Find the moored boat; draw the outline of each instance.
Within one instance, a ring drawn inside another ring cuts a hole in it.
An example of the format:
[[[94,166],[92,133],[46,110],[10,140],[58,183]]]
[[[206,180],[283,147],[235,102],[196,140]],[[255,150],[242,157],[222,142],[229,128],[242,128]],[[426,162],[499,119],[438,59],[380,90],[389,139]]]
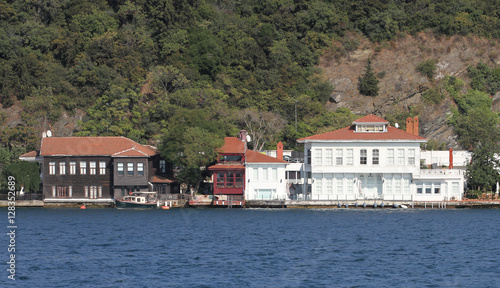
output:
[[[133,195],[123,197],[123,199],[116,199],[116,208],[155,208],[159,207],[159,204],[157,200],[156,202],[156,197],[151,197],[151,195],[146,196],[131,194]]]

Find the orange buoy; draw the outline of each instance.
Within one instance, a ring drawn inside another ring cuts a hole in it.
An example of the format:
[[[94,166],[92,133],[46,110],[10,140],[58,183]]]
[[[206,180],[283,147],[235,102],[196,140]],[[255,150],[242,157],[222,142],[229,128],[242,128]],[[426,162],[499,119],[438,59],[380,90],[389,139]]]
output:
[[[161,208],[164,210],[168,210],[171,208],[168,206],[162,206]]]
[[[86,207],[87,206],[83,205],[79,208],[82,209],[86,209]]]

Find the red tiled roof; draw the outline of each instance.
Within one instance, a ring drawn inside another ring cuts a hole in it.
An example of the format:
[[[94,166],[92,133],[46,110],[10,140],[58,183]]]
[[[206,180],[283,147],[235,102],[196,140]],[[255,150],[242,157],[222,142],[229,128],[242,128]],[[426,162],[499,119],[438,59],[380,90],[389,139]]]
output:
[[[387,132],[354,132],[355,125],[354,125],[330,132],[325,133],[302,138],[297,140],[299,143],[303,143],[307,141],[314,140],[332,141],[339,140],[337,141],[348,140],[369,141],[373,141],[398,140],[419,141],[423,141],[427,140],[423,137],[413,135],[404,131],[388,125]]]
[[[282,160],[251,150],[247,150],[246,153],[246,162],[251,163],[281,163],[288,164],[288,162],[281,159]]]
[[[208,167],[209,170],[233,170],[231,169],[237,170],[241,170],[245,169],[244,165],[221,165],[217,164]]]
[[[74,155],[83,156],[142,156],[140,157],[157,155],[157,152],[150,148],[125,137],[51,137],[49,138],[42,138],[42,142],[41,146],[40,155],[45,156],[72,156]]]
[[[151,180],[150,182],[155,183],[172,183],[176,181],[171,179],[170,179],[156,175],[154,175]]]
[[[218,149],[216,150],[220,153],[230,153],[241,154],[245,153],[245,144],[242,140],[241,142],[237,137],[225,137],[224,140],[224,145]]]
[[[37,152],[38,151],[31,151],[29,152],[28,152],[19,156],[19,158],[23,158],[36,157],[38,155]]]
[[[368,114],[370,115],[365,116],[354,121],[353,123],[388,123],[388,121],[382,118],[372,114]]]

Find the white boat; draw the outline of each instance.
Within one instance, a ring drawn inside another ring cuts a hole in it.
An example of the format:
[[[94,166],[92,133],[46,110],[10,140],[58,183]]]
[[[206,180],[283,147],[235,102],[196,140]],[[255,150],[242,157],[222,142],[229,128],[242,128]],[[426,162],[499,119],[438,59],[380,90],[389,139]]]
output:
[[[123,199],[116,199],[116,208],[155,208],[159,207],[159,203],[156,199],[156,192],[141,192],[137,193],[133,193],[128,196],[124,196]],[[135,194],[154,194],[152,195],[137,195]]]

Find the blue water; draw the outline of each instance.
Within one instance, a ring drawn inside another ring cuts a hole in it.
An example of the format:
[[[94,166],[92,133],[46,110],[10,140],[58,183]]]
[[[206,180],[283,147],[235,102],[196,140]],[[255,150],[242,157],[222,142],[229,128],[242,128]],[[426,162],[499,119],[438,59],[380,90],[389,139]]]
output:
[[[156,210],[73,209],[17,209],[16,217],[18,228],[16,232],[16,281],[7,279],[8,272],[2,269],[0,287],[389,287],[500,287],[500,255],[498,251],[500,210],[385,210],[365,209],[302,210],[192,209]],[[7,251],[8,239],[4,232],[0,244],[3,264],[9,260]],[[4,215],[7,224],[7,210],[1,209],[0,216]]]

